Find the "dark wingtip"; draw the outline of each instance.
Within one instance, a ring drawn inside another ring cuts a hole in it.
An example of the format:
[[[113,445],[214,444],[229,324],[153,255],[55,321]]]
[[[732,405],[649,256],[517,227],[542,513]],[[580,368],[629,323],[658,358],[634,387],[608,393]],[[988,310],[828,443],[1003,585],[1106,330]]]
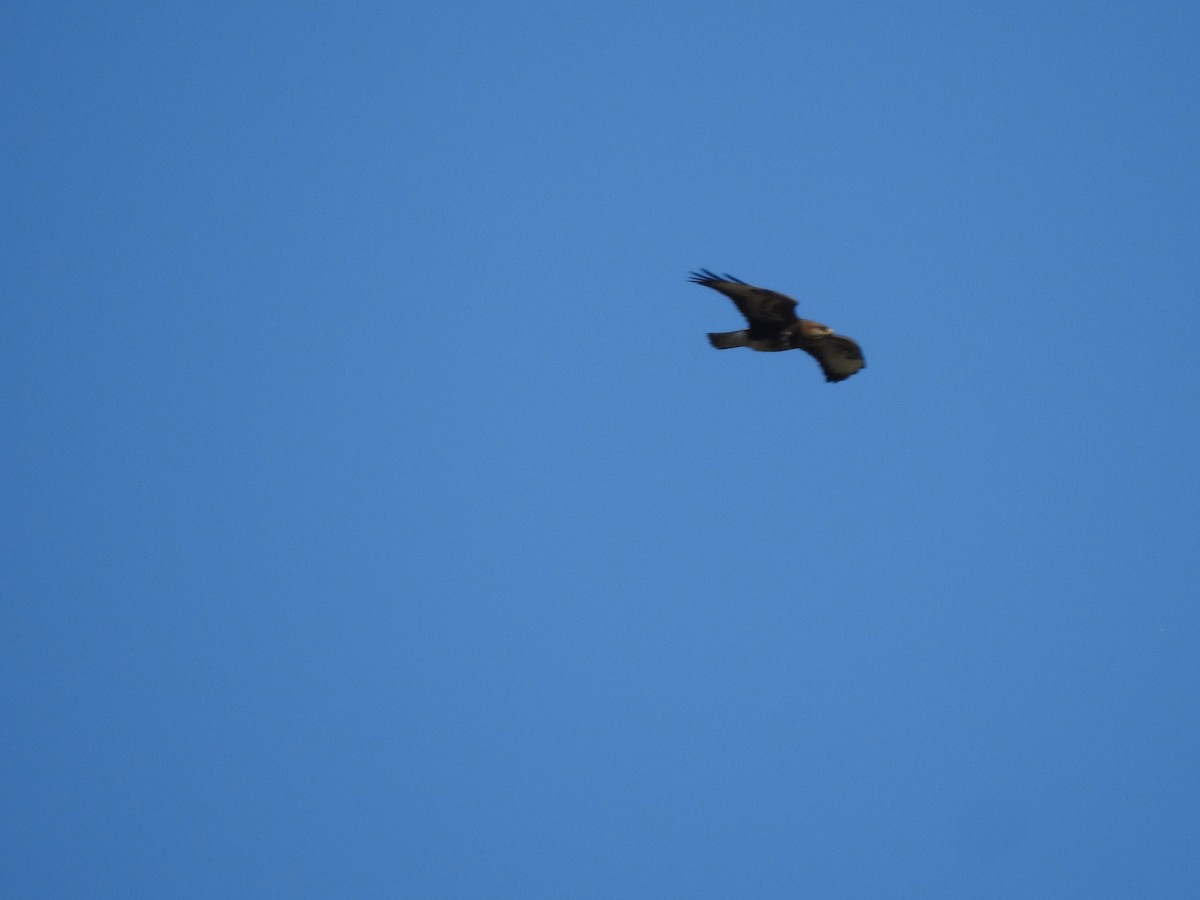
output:
[[[689,280],[694,283],[698,283],[708,286],[716,282],[725,281],[740,284],[748,284],[745,282],[729,274],[719,275],[707,269],[699,269],[690,273]]]

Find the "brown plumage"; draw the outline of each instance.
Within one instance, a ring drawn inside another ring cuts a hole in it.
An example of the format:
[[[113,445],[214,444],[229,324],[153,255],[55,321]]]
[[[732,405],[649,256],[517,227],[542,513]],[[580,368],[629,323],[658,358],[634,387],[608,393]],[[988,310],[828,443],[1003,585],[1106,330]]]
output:
[[[764,352],[775,352],[796,349],[805,351],[817,360],[828,382],[843,381],[866,366],[860,347],[853,340],[837,334],[821,323],[796,317],[797,301],[782,294],[750,285],[729,275],[719,276],[707,270],[700,270],[691,274],[690,280],[718,291],[731,299],[748,322],[749,328],[738,331],[708,334],[710,342],[717,349],[745,347]]]

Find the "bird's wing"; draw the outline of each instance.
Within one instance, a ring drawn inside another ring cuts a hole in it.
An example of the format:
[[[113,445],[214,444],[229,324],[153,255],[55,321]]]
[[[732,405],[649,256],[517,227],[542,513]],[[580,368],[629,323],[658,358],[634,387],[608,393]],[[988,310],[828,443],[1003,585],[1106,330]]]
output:
[[[849,338],[839,335],[828,335],[819,339],[805,342],[801,347],[818,361],[825,376],[827,382],[837,382],[850,377],[865,367],[866,363],[859,345]]]
[[[732,300],[752,328],[780,329],[796,322],[797,318],[795,312],[797,301],[782,294],[750,285],[729,275],[719,276],[707,270],[700,270],[691,274],[690,280],[718,291]]]

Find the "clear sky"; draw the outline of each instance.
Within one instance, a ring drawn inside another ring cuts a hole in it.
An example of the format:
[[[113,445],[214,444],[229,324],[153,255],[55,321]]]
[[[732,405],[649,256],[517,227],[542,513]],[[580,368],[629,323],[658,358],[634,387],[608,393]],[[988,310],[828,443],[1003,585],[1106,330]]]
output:
[[[1200,891],[1200,482],[1197,477],[1200,290],[1200,8],[1194,2],[293,3],[10,3],[0,24],[3,105],[3,601],[0,605],[0,895],[35,898],[1186,898]],[[704,333],[740,327],[731,303],[685,278],[702,266],[797,296],[804,313],[860,341],[869,368],[842,384],[826,384],[808,356],[711,350]]]

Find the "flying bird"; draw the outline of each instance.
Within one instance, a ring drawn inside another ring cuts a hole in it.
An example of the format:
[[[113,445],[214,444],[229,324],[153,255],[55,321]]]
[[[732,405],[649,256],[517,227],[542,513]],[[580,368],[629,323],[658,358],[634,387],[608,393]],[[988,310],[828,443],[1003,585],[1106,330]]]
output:
[[[707,334],[711,345],[718,349],[748,347],[756,351],[775,352],[796,349],[804,350],[818,361],[827,382],[838,382],[850,377],[866,366],[859,344],[818,322],[796,317],[797,301],[780,293],[753,286],[729,275],[720,276],[703,269],[691,274],[690,280],[720,292],[731,299],[748,322],[750,328],[729,332]]]

